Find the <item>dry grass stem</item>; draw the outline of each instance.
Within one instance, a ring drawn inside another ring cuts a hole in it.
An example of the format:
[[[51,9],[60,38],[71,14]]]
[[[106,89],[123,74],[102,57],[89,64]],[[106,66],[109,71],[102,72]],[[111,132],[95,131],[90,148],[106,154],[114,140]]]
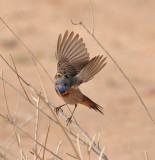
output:
[[[61,143],[62,145],[62,141],[63,140],[59,141],[56,152],[56,155],[58,155],[58,153]],[[55,157],[55,159],[56,159],[56,158]]]
[[[38,150],[38,155],[40,155],[42,148],[42,146],[40,146]],[[41,145],[43,145],[43,142],[41,142]]]
[[[36,143],[38,140],[38,135],[37,137],[38,133],[39,119],[39,108],[38,110],[39,106],[40,99],[38,96],[37,103],[36,115],[36,119],[35,132],[35,139],[36,141],[34,145],[34,150],[35,148],[36,153],[38,153],[37,150],[37,143]],[[36,156],[33,158],[37,160],[37,158]]]
[[[99,160],[102,160],[102,157],[105,150],[105,146],[104,146],[99,157]]]
[[[148,160],[149,160],[147,150],[145,150],[145,159]]]
[[[48,136],[50,128],[50,126],[49,124],[48,128],[45,140],[43,153],[42,159],[44,160],[45,154],[45,150],[47,143]]]
[[[80,160],[83,160],[82,152],[81,151],[79,141],[79,132],[77,135],[77,145],[80,157]]]
[[[99,148],[100,142],[100,133],[99,131],[98,138],[98,144],[97,142]]]
[[[89,142],[89,146],[88,151],[90,152],[93,144],[96,137],[96,133],[93,137],[91,142]]]
[[[21,141],[19,133],[17,134],[19,146],[21,158],[21,160],[23,160],[23,157],[25,159],[23,156],[23,151]]]

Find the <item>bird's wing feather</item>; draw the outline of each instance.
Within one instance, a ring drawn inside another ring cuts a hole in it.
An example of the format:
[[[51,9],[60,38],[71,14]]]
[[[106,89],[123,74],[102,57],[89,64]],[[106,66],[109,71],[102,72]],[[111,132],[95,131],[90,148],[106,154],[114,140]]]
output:
[[[58,62],[57,69],[59,73],[65,73],[69,76],[74,76],[78,74],[84,66],[88,64],[89,60],[89,55],[86,48],[82,38],[79,39],[79,35],[77,34],[74,38],[74,32],[71,32],[68,36],[68,31],[66,31],[63,37],[62,37],[61,33],[58,38],[57,47],[56,58]]]
[[[103,56],[97,56],[93,58],[92,58],[86,66],[76,75],[73,81],[75,82],[73,82],[74,84],[72,85],[80,85],[82,83],[88,82],[90,80],[106,65],[105,61],[106,57],[104,59]]]

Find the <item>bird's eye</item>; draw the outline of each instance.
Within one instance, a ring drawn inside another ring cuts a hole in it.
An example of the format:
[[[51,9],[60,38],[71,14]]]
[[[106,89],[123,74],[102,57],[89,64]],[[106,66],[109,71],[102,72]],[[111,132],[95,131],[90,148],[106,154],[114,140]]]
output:
[[[62,75],[57,75],[58,78],[62,77],[60,76]]]
[[[60,74],[56,74],[56,78],[59,78],[63,76]]]

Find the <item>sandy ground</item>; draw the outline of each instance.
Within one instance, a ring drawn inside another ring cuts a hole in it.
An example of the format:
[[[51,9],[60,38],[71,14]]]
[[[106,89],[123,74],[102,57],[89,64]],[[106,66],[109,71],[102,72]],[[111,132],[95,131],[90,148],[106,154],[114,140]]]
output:
[[[91,136],[101,134],[100,145],[102,149],[105,145],[105,153],[110,160],[131,160],[133,155],[135,160],[145,159],[144,151],[147,150],[150,159],[155,159],[155,126],[152,124],[139,100],[128,83],[111,60],[107,58],[108,65],[92,80],[88,83],[81,85],[81,91],[97,103],[104,107],[104,116],[101,115],[81,105],[78,108],[75,113],[76,119],[80,125]],[[91,3],[94,9],[95,25],[95,35],[114,58],[122,68],[139,92],[148,108],[148,109],[155,120],[155,1],[151,0],[121,0],[113,1],[98,0]],[[72,18],[75,22],[82,21],[92,31],[92,19],[89,5],[89,1],[76,1],[70,0],[66,1],[58,0],[0,0],[0,15],[33,52],[41,62],[53,78],[56,72],[56,61],[54,56],[56,49],[56,44],[59,33],[64,33],[66,30],[73,31],[83,37],[91,57],[100,54],[107,55],[81,26],[73,26],[70,21]],[[8,29],[0,22],[0,52],[11,64],[10,53],[14,57],[19,73],[27,81],[40,90],[41,88],[34,66],[28,54],[28,52]],[[65,159],[74,159],[65,154],[68,153],[75,155],[64,135],[57,125],[50,121],[40,113],[38,136],[39,142],[44,142],[49,123],[51,126],[47,147],[56,153],[56,148],[60,140],[63,141],[59,151],[59,156]],[[7,99],[11,114],[14,114],[16,107],[19,101],[19,109],[17,115],[17,124],[24,122],[36,112],[34,108],[19,95],[14,91],[10,87],[6,86]],[[50,101],[58,106],[64,102],[55,94],[54,86],[43,71],[40,68],[43,81]],[[5,79],[6,79],[18,89],[22,91],[21,87],[18,82],[17,78],[0,58],[0,69],[3,69]],[[14,130],[7,122],[0,118],[0,143],[2,146],[9,136]],[[32,158],[30,151],[34,146],[34,142],[20,132],[23,150],[30,160]],[[0,85],[0,114],[7,115],[2,87]],[[24,127],[24,130],[34,137],[35,120]],[[9,150],[19,156],[19,149],[15,141]],[[84,159],[88,159],[86,146],[81,146]],[[92,151],[90,159],[99,159]],[[69,115],[68,109],[64,106],[63,111]],[[46,158],[52,158],[51,154],[46,153]],[[77,135],[77,131],[71,126],[72,131]],[[64,126],[66,122],[60,118]],[[45,111],[52,116],[47,108]],[[27,93],[31,93],[27,88]],[[74,107],[70,106],[71,110]]]

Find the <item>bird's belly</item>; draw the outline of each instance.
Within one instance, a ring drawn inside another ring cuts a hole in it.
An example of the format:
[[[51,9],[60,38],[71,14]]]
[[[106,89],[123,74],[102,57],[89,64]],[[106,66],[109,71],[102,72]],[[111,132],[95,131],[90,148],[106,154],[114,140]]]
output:
[[[80,93],[78,89],[78,91],[74,89],[70,88],[71,89],[67,89],[65,93],[63,94],[58,93],[58,90],[57,93],[60,97],[62,97],[65,102],[65,103],[70,104],[77,104],[81,102],[83,96],[81,92]]]

